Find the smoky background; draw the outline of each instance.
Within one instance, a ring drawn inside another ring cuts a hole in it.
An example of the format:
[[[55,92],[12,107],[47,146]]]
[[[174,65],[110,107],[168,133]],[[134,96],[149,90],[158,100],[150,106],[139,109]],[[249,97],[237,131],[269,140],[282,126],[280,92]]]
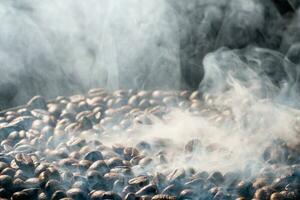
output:
[[[251,51],[255,53],[258,60],[264,63],[260,69],[262,74],[267,74],[277,86],[284,80],[296,82],[297,78],[299,58],[299,12],[289,21],[281,16],[270,0],[263,1],[257,0],[244,1],[240,0],[192,0],[187,2],[172,0],[156,0],[152,1],[122,0],[114,2],[102,0],[98,1],[93,0],[83,1],[76,0],[50,1],[25,0],[21,1],[1,1],[0,6],[1,29],[0,35],[1,103],[2,107],[13,106],[24,103],[34,95],[39,94],[50,98],[60,95],[81,93],[92,87],[103,87],[109,89],[159,89],[197,89],[204,75],[203,59],[209,52],[213,52],[222,47],[240,50],[240,56],[252,57]],[[266,58],[261,52],[256,51],[254,47],[277,50]],[[282,61],[288,57],[292,69],[283,66]],[[293,1],[295,8],[299,2]]]

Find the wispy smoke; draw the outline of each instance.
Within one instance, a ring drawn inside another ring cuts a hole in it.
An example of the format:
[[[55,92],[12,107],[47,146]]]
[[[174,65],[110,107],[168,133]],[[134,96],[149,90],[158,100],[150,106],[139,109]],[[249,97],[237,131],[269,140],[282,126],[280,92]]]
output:
[[[256,45],[267,48],[274,48],[290,55],[298,49],[296,43],[299,39],[299,21],[297,15],[288,26],[270,1],[264,1],[252,0],[247,2],[239,0],[227,0],[217,1],[195,0],[186,2],[178,1],[145,1],[129,0],[116,2],[91,0],[85,1],[46,1],[27,0],[23,1],[4,1],[0,3],[1,30],[0,35],[0,56],[1,70],[5,73],[1,74],[1,92],[10,97],[9,102],[15,104],[24,103],[31,95],[40,94],[51,97],[61,94],[67,94],[84,91],[88,88],[99,86],[110,89],[123,88],[142,88],[146,89],[159,88],[172,89],[187,88],[197,88],[203,76],[202,60],[206,54],[224,46],[232,48],[243,48],[249,45]]]
[[[112,130],[115,135],[106,135],[105,122],[100,122],[101,130],[101,141],[108,145],[112,143],[122,143],[132,147],[144,139],[155,147],[162,146],[143,153],[149,156],[157,156],[160,150],[164,150],[169,163],[165,165],[160,163],[144,169],[133,168],[135,174],[167,171],[180,167],[192,167],[199,170],[228,172],[232,170],[243,171],[243,175],[248,178],[258,174],[261,169],[270,166],[263,157],[264,151],[268,146],[282,140],[291,146],[299,141],[299,106],[300,28],[300,10],[290,19],[282,17],[270,0],[120,0],[53,0],[49,1],[33,0],[0,1],[0,105],[10,106],[24,103],[35,94],[40,94],[50,98],[60,95],[66,96],[73,93],[82,93],[92,87],[103,87],[109,90],[122,89],[198,89],[201,93],[203,107],[196,112],[187,112],[173,109],[165,121],[157,120],[150,126],[138,126],[129,131]],[[197,145],[195,150],[185,153],[186,144],[194,140]],[[92,133],[85,131],[77,134],[88,140],[93,138]],[[286,159],[281,165],[286,166]]]

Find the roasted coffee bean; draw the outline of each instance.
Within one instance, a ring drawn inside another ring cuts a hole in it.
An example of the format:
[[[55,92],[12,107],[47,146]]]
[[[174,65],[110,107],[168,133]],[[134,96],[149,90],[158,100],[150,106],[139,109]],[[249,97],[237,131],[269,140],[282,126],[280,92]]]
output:
[[[73,188],[67,191],[67,195],[68,197],[73,199],[74,200],[84,200],[88,199],[88,197],[86,193],[80,189],[78,188]]]
[[[190,96],[189,98],[190,100],[199,99],[201,98],[201,93],[198,91],[194,91]]]
[[[171,185],[170,185],[164,188],[162,192],[161,193],[166,195],[177,196],[178,196],[180,192],[182,189],[182,187],[180,185],[176,184],[177,185],[173,184]]]
[[[217,185],[219,185],[223,183],[224,182],[224,178],[222,174],[219,172],[215,172],[213,173],[208,177],[208,181],[209,181]]]
[[[139,187],[143,187],[147,185],[148,183],[149,185],[149,178],[146,176],[140,176],[136,177],[132,179],[131,178],[128,182],[129,185],[131,185]]]
[[[121,166],[124,166],[123,161],[123,160],[117,157],[112,157],[114,158],[109,158],[111,159],[107,160],[107,164],[109,168],[113,168]]]
[[[203,188],[206,183],[204,182],[206,181],[200,178],[196,178],[198,179],[194,179],[191,181],[189,181],[184,184],[185,187],[190,188],[196,189],[196,188],[200,189],[204,189]]]
[[[33,173],[34,171],[34,164],[30,156],[27,155],[22,153],[23,154],[17,154],[15,157],[15,161],[18,167],[22,170],[29,173]]]
[[[144,195],[138,198],[141,200],[151,200],[151,196],[149,195]]]
[[[179,182],[183,179],[185,178],[185,170],[181,169],[175,169],[174,171],[170,173],[167,177],[167,179],[170,183],[174,183]]]
[[[12,168],[4,168],[6,169],[2,170],[1,175],[7,175],[11,177],[14,177],[16,170]]]
[[[29,189],[25,189],[21,191],[24,192],[30,196],[32,200],[33,199],[37,199],[38,198],[39,188],[27,188]]]
[[[65,191],[62,190],[58,190],[54,192],[51,198],[51,200],[59,200],[68,196],[66,194]]]
[[[99,160],[95,162],[90,166],[89,170],[95,170],[99,172],[99,173],[103,175],[109,171],[109,168],[106,163],[102,160]]]
[[[186,190],[181,191],[180,195],[178,197],[179,200],[188,199],[193,199],[197,198],[197,194],[192,190],[188,189],[184,189]]]
[[[129,160],[136,156],[138,156],[139,153],[137,149],[130,147],[126,147],[128,148],[124,148],[123,152],[124,158],[125,160]]]
[[[43,110],[47,109],[47,104],[45,100],[42,96],[36,96],[32,98],[27,104],[30,109],[43,109]]]
[[[140,196],[145,195],[154,195],[158,193],[158,189],[156,185],[150,184],[151,185],[147,185],[142,188],[138,191],[137,190],[136,195]]]
[[[152,200],[176,200],[176,197],[174,196],[172,196],[159,194],[154,196],[153,195]]]
[[[251,182],[249,182],[241,181],[241,183],[240,181],[236,187],[237,191],[237,193],[238,195],[246,198],[250,198],[253,194],[254,189]]]
[[[136,200],[137,197],[136,197],[135,193],[128,193],[125,197],[124,199],[127,200]]]
[[[27,179],[24,183],[24,185],[28,188],[39,188],[40,187],[40,183],[38,178],[31,178]]]
[[[56,191],[62,189],[60,182],[56,180],[50,180],[46,183],[45,188],[45,192],[50,196]]]
[[[4,199],[3,198],[11,196],[11,194],[4,188],[0,188],[0,199]]]
[[[153,163],[153,159],[148,157],[144,157],[146,158],[142,158],[139,162],[139,164],[140,166],[145,168],[146,167],[152,166],[150,165]]]
[[[84,157],[85,160],[90,160],[88,161],[94,162],[99,160],[103,160],[103,156],[101,152],[99,151],[90,151],[92,152],[88,152]]]
[[[111,192],[104,192],[102,196],[102,199],[106,199],[117,200],[121,200],[122,199],[118,194]]]
[[[31,196],[27,193],[23,191],[19,191],[21,192],[16,192],[12,195],[11,199],[14,200],[26,200],[31,199]]]
[[[86,175],[87,179],[89,184],[94,184],[100,181],[104,181],[103,177],[98,171],[94,170],[89,170]]]
[[[12,187],[12,181],[13,181],[11,176],[5,175],[0,175],[0,187],[2,187],[6,189],[8,189]]]
[[[147,151],[151,150],[151,146],[148,142],[144,141],[140,141],[142,142],[139,142],[136,146],[137,149],[142,150],[147,150]]]

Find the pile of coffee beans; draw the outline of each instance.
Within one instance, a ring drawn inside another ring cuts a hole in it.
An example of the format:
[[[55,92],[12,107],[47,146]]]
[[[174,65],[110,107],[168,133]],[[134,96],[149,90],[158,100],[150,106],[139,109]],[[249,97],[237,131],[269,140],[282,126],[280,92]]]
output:
[[[103,89],[92,89],[85,95],[77,95],[69,97],[60,96],[51,101],[46,101],[42,96],[35,96],[24,106],[2,112],[0,118],[0,200],[10,199],[15,200],[85,200],[124,199],[128,200],[141,199],[165,200],[186,199],[216,200],[231,199],[245,200],[249,199],[260,200],[269,200],[300,199],[300,144],[292,146],[279,139],[266,148],[262,156],[267,167],[263,167],[257,177],[247,177],[246,173],[238,171],[230,171],[225,173],[220,171],[199,171],[192,167],[186,168],[179,166],[169,166],[168,147],[171,143],[166,139],[159,139],[151,141],[141,140],[134,145],[129,145],[113,139],[109,142],[109,138],[121,132],[133,133],[137,127],[150,126],[157,120],[168,120],[166,116],[174,108],[183,110],[195,114],[205,111],[204,98],[198,91],[150,91],[120,90],[111,92]],[[201,138],[196,138],[186,143],[181,152],[188,157],[202,147],[212,151],[218,147],[212,146],[202,146]],[[214,112],[224,112],[223,108]],[[274,173],[275,169],[283,172]],[[136,133],[136,141],[140,140]],[[161,168],[165,170],[152,170]]]

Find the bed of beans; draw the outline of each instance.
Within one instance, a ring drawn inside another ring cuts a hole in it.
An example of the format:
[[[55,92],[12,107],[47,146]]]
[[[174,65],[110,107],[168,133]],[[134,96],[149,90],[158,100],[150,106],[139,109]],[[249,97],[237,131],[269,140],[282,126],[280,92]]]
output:
[[[232,199],[245,200],[249,199],[260,200],[267,200],[300,199],[300,144],[292,147],[281,140],[276,141],[264,151],[263,158],[271,167],[262,169],[258,176],[251,179],[246,179],[244,174],[235,171],[223,173],[219,171],[210,172],[198,171],[193,168],[177,168],[167,172],[149,170],[154,166],[168,166],[168,157],[166,151],[168,141],[160,140],[150,142],[142,140],[133,147],[119,142],[105,143],[103,138],[109,138],[110,134],[121,131],[128,132],[133,131],[134,127],[151,125],[154,118],[165,120],[165,116],[174,108],[182,109],[195,114],[203,107],[203,98],[198,91],[150,91],[120,90],[111,92],[101,89],[92,89],[85,95],[77,95],[69,97],[60,96],[53,100],[48,102],[41,96],[34,97],[24,106],[2,112],[0,119],[0,200],[10,199],[15,200],[31,199],[46,200],[81,200],[124,199],[128,200],[139,199],[167,200],[176,199],[211,199],[215,200]],[[187,155],[201,147],[201,141],[197,138],[188,142],[182,151]],[[280,175],[273,173],[273,168],[277,167],[284,163],[285,171]],[[136,169],[142,169],[144,173],[136,173]]]

